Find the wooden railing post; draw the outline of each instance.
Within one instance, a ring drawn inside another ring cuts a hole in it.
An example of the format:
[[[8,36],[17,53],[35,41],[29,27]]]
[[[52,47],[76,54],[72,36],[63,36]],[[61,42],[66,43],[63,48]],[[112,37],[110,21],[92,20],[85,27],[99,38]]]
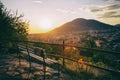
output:
[[[64,44],[65,44],[63,39],[63,50],[62,51],[63,61],[62,65],[63,63],[63,67],[65,67],[65,63],[64,56]]]
[[[46,54],[45,56],[45,51],[43,50],[41,50],[41,55],[43,58],[43,71],[44,73],[43,80],[47,79],[46,78],[46,65],[45,58]]]
[[[19,59],[19,65],[21,65],[21,57],[20,53],[18,53]]]
[[[17,54],[17,55],[19,58],[19,67],[21,64],[21,58],[20,60],[21,56],[20,58],[21,54],[20,56],[20,50],[16,41],[17,51],[18,49]]]
[[[43,80],[47,79],[46,78],[46,67],[45,58],[43,56],[43,64],[44,76]]]
[[[58,80],[60,80],[60,70],[61,68],[58,60],[59,60],[60,57],[58,56],[57,55],[55,60],[57,60],[56,67],[57,65],[58,74],[57,72],[58,76]]]
[[[58,80],[60,80],[60,67],[59,63],[57,63],[58,69]]]
[[[29,60],[28,58],[29,61],[29,72],[31,72],[31,60],[29,51],[28,47],[28,43],[26,41],[26,48],[28,55]]]

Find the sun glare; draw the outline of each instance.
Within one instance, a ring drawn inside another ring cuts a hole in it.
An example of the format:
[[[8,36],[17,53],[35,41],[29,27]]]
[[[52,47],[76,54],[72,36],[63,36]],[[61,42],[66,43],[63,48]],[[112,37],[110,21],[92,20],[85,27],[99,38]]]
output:
[[[52,28],[53,30],[53,22],[51,20],[47,19],[44,19],[39,22],[39,27],[43,32],[47,32],[51,30]]]

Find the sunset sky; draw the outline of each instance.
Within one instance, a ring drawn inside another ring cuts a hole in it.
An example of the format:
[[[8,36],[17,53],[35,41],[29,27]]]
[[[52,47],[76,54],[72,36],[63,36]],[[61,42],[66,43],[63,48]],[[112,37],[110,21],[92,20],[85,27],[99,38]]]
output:
[[[120,0],[1,0],[2,3],[9,9],[13,11],[17,11],[16,10],[20,13],[24,14],[24,19],[30,21],[30,29],[29,33],[37,33],[46,32],[67,22],[77,18],[95,19],[105,23],[113,25],[118,24],[120,24]]]

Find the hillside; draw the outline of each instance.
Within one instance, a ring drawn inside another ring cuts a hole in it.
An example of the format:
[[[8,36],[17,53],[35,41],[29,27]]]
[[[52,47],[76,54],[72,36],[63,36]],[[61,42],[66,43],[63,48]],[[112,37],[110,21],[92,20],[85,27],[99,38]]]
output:
[[[120,28],[120,24],[116,24],[115,27]]]
[[[113,27],[114,26],[110,25],[97,21],[98,20],[87,19],[89,20],[81,18],[78,18],[74,20],[66,23],[59,27],[55,29],[48,33],[62,33],[66,32],[64,33],[71,32],[75,32],[82,31],[95,30],[103,30],[113,28]]]

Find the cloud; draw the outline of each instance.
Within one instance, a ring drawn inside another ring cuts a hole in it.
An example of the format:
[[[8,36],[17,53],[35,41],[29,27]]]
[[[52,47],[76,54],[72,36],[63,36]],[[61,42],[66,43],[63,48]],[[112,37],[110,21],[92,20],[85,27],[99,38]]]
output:
[[[105,6],[94,6],[88,9],[90,9],[90,12],[94,13],[94,15],[96,15],[96,17],[98,17],[98,18],[120,18],[120,5],[118,4],[105,5]],[[104,0],[104,1],[108,1],[108,0]],[[110,1],[110,0],[109,1]]]
[[[44,2],[40,0],[34,0],[31,2],[36,3],[42,4]]]
[[[120,5],[116,4],[114,4],[112,5],[104,6],[100,7],[96,7],[90,8],[90,11],[93,12],[97,12],[109,10],[115,10],[120,9]]]
[[[91,8],[90,11],[92,12],[96,12],[103,11],[103,9],[101,8],[96,8],[98,7],[94,8]]]
[[[111,5],[104,7],[103,8],[103,9],[110,10],[116,9],[120,9],[120,5],[116,4],[112,5]]]
[[[93,5],[83,5],[85,6],[81,6],[77,9],[80,11],[89,12],[91,12],[89,8],[89,7]]]
[[[110,1],[108,0],[102,0],[105,1]]]
[[[111,11],[113,12],[106,12],[103,14],[96,15],[100,18],[120,18],[120,14],[116,14],[118,13],[114,11],[115,12]]]
[[[120,18],[120,15],[111,15],[113,16],[109,16],[115,18]]]
[[[105,1],[112,1],[110,0],[102,0]],[[111,0],[114,1],[120,1],[120,0]]]
[[[63,13],[68,13],[70,11],[63,9],[56,9],[56,11]]]
[[[79,14],[79,12],[74,10],[61,9],[57,9],[55,10],[62,13],[75,14]]]

